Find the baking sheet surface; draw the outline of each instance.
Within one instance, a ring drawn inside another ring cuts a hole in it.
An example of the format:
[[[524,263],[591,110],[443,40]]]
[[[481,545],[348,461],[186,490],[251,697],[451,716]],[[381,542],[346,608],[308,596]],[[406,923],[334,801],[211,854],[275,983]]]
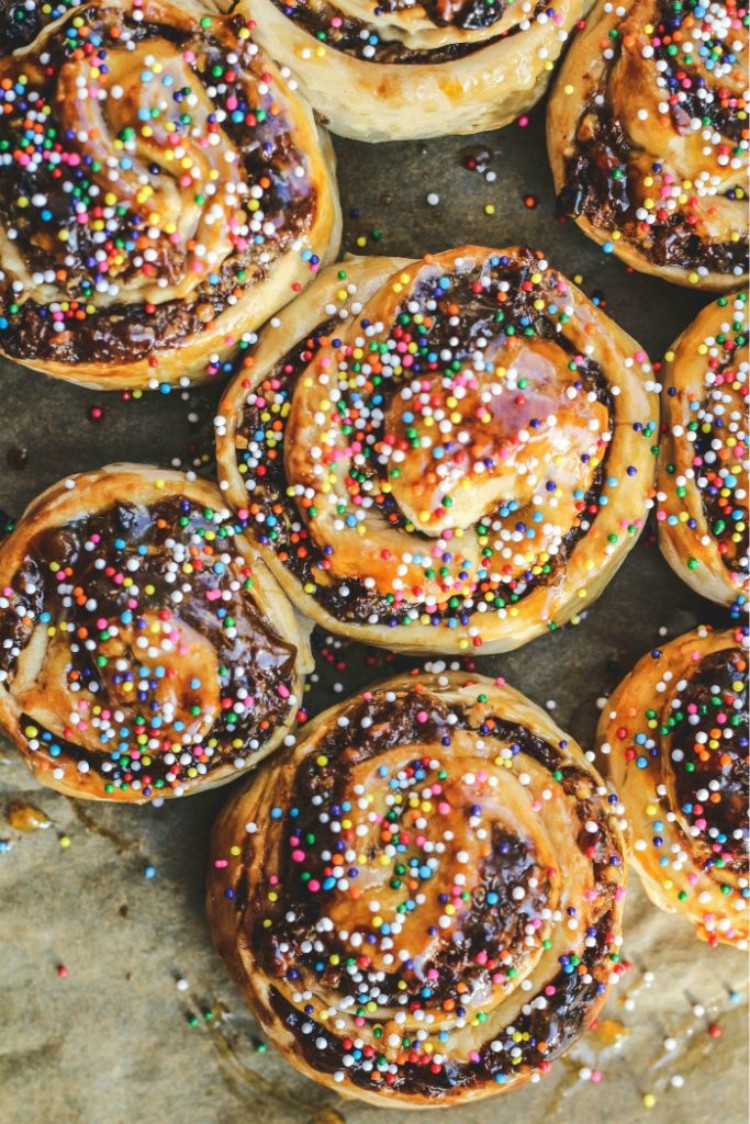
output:
[[[253,1124],[341,1124],[396,1124],[412,1114],[345,1102],[304,1079],[268,1049],[211,945],[202,908],[208,828],[229,789],[143,809],[77,803],[36,785],[9,743],[0,744],[0,885],[2,948],[0,959],[0,1118],[7,1124],[157,1124]],[[605,1007],[599,1025],[540,1083],[449,1114],[464,1124],[498,1124],[546,1121],[625,1124],[635,1121],[741,1124],[748,1119],[746,958],[732,949],[708,950],[684,923],[650,907],[633,874],[626,916],[625,955],[632,964]],[[657,359],[709,298],[628,271],[570,225],[557,222],[544,146],[542,114],[537,110],[528,126],[477,137],[373,147],[336,141],[350,252],[417,255],[471,242],[498,248],[525,242],[543,249],[553,264],[583,286]],[[212,427],[220,386],[131,400],[73,387],[2,361],[0,400],[0,507],[15,517],[38,492],[65,474],[120,460],[141,460],[212,472]],[[476,670],[503,676],[541,705],[551,705],[556,721],[589,748],[601,699],[647,649],[702,622],[727,625],[729,616],[690,593],[662,560],[649,529],[614,581],[580,625],[547,636],[510,656],[476,659]],[[313,713],[364,683],[415,664],[316,635],[317,670],[306,700]],[[489,148],[495,180],[465,168],[466,149]],[[12,826],[30,803],[48,824],[28,833]]]

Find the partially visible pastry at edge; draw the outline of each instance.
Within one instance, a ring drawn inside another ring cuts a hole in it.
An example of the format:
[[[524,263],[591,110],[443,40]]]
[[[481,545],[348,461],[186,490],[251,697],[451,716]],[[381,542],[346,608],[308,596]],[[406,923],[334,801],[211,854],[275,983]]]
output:
[[[623,803],[632,828],[632,860],[650,897],[660,908],[686,916],[703,940],[748,948],[750,877],[748,858],[748,634],[745,628],[718,632],[701,627],[645,655],[606,702],[597,735],[601,752],[609,755],[609,775]]]
[[[747,409],[749,358],[747,292],[720,298],[707,306],[684,332],[667,355],[662,402],[662,437],[658,473],[657,517],[661,550],[677,574],[700,594],[738,609],[748,601],[750,574],[748,518],[748,438]]]
[[[251,0],[217,0],[221,7],[250,12],[257,25],[253,33],[268,54],[293,72],[322,122],[337,134],[365,141],[400,140],[476,132],[501,127],[532,107],[544,93],[557,60],[575,23],[584,15],[592,0],[557,0],[553,7],[531,0],[385,0]]]
[[[240,352],[236,375],[217,411],[217,456],[221,486],[274,573],[301,611],[331,631],[392,649],[419,652],[505,652],[573,619],[601,593],[637,540],[652,504],[659,392],[643,350],[534,250],[466,247],[411,262],[390,258],[356,259],[331,268],[262,333],[257,348]]]
[[[748,70],[747,7],[746,0],[708,3],[691,0],[676,5],[668,0],[626,0],[622,5],[600,0],[571,46],[557,77],[548,108],[548,148],[561,209],[575,218],[583,231],[634,268],[682,285],[715,290],[734,289],[747,278],[748,241]]]
[[[251,549],[214,485],[150,466],[119,464],[59,481],[31,505],[0,549],[0,725],[12,737],[38,780],[70,796],[135,803],[185,794],[226,782],[252,766],[280,743],[294,721],[301,698],[302,678],[311,663],[307,632],[277,584]]]
[[[58,19],[72,9],[78,7],[85,0],[18,0],[0,0],[0,57],[31,43],[46,25]]]
[[[246,15],[220,16],[196,0],[89,0],[43,28],[32,43],[0,58],[0,292],[0,352],[47,374],[107,390],[206,380],[223,356],[312,280],[321,262],[336,254],[341,230],[332,149],[289,76],[268,59],[253,40]]]
[[[626,876],[622,808],[577,746],[546,714],[515,690],[479,675],[420,673],[369,688],[313,719],[300,739],[227,803],[212,832],[207,907],[213,938],[271,1042],[304,1074],[342,1093],[391,1108],[457,1107],[539,1079],[591,1024],[620,971],[621,914]]]

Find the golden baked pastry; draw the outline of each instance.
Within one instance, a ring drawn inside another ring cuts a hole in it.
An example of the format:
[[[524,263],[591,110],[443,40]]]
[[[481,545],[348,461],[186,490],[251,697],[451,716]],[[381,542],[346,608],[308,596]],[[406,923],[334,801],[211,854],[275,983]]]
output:
[[[611,696],[603,711],[598,732],[600,751],[609,755],[610,776],[632,826],[632,860],[651,899],[662,909],[683,914],[694,926],[698,935],[712,945],[722,943],[747,948],[750,888],[748,858],[748,766],[747,693],[748,671],[747,629],[714,632],[701,627],[645,655]]]
[[[583,231],[633,268],[682,285],[723,291],[735,288],[747,279],[748,237],[748,121],[747,117],[748,59],[746,9],[734,2],[691,0],[676,5],[666,0],[626,0],[621,5],[599,0],[581,32],[576,35],[557,77],[548,107],[548,148],[561,210],[574,217]]]
[[[64,479],[39,496],[0,548],[0,724],[13,739],[38,780],[69,796],[136,803],[206,789],[234,778],[278,746],[294,720],[301,697],[302,675],[311,669],[308,635],[272,576],[255,556],[214,485],[153,467],[121,464]]]
[[[558,0],[553,9],[525,0],[423,0],[413,3],[400,0],[268,0],[234,1],[234,10],[250,11],[257,25],[254,34],[266,52],[294,73],[319,117],[334,133],[364,141],[402,140],[476,132],[501,127],[535,105],[547,87],[555,63],[574,25],[586,12],[592,0]],[[217,0],[225,9],[233,0]]]
[[[209,868],[208,913],[214,939],[270,1041],[303,1073],[345,1094],[390,1107],[459,1106],[539,1078],[593,1020],[618,972],[625,875],[622,811],[578,746],[537,707],[500,681],[462,674],[416,674],[370,688],[314,718],[300,738],[229,801],[214,827]]]
[[[195,0],[90,0],[44,28],[30,45],[0,59],[0,233],[0,350],[10,358],[46,373],[104,390],[206,380],[244,334],[256,328],[313,278],[322,261],[337,252],[341,225],[331,147],[289,79],[258,49],[245,16],[218,16]]]
[[[748,547],[748,443],[747,406],[749,361],[747,292],[719,298],[706,307],[678,339],[667,356],[662,400],[663,432],[658,471],[657,517],[661,550],[675,572],[695,590],[707,598],[739,609],[747,603],[750,586]]]
[[[386,258],[355,259],[329,269],[262,334],[258,347],[240,354],[239,370],[217,411],[217,453],[221,485],[267,562],[301,611],[334,632],[393,649],[420,652],[505,651],[571,620],[600,594],[636,541],[652,501],[658,398],[644,351],[535,251],[467,247],[412,262]]]

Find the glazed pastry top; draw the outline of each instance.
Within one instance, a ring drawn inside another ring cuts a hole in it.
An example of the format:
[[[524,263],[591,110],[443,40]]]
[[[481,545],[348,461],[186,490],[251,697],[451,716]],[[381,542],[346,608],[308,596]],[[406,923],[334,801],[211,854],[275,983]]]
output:
[[[104,795],[123,796],[134,789],[143,798],[167,793],[258,756],[288,715],[298,686],[296,633],[280,634],[284,621],[265,599],[266,588],[238,529],[212,487],[169,480],[146,485],[138,475],[105,472],[80,478],[77,487],[60,491],[64,501],[84,492],[80,510],[61,517],[42,499],[35,515],[22,521],[0,551],[0,683],[17,716],[17,734],[36,760],[45,760],[51,768],[72,762],[80,774],[99,775]]]
[[[315,215],[320,167],[300,147],[294,106],[286,83],[253,43],[246,21],[240,17],[219,18],[193,6],[100,0],[84,5],[44,32],[32,46],[0,60],[0,143],[4,188],[0,204],[0,238],[4,272],[0,292],[0,346],[13,358],[71,363],[134,361],[151,357],[200,332],[254,283],[260,283],[275,260],[305,235]]]

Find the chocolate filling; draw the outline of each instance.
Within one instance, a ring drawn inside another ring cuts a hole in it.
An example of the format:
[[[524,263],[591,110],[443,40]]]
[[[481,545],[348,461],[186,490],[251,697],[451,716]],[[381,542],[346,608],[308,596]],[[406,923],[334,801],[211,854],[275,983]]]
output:
[[[366,63],[397,65],[433,65],[454,62],[488,48],[523,31],[517,23],[507,31],[483,40],[455,42],[431,49],[412,49],[397,38],[380,38],[375,26],[342,14],[325,0],[312,4],[304,0],[289,5],[282,0],[271,0],[285,16],[315,39],[342,53]],[[505,5],[501,0],[459,0],[452,4],[450,0],[429,0],[426,9],[430,19],[438,26],[452,25],[467,32],[493,26],[504,15]],[[379,5],[374,11],[375,16],[400,9],[401,5],[397,2]],[[542,1],[527,17],[532,23],[546,7]]]
[[[594,137],[576,143],[575,153],[566,163],[565,184],[557,198],[561,213],[575,217],[585,216],[596,227],[619,230],[644,253],[653,264],[693,269],[703,265],[712,272],[731,273],[737,267],[746,268],[746,249],[742,241],[708,242],[695,233],[682,214],[673,212],[664,220],[649,225],[647,235],[642,234],[636,212],[641,205],[638,193],[639,171],[630,168],[629,157],[634,150],[621,123],[613,117],[610,110],[592,105],[587,108],[585,115],[593,115],[597,121]],[[622,174],[613,177],[614,170]]]
[[[727,569],[734,573],[747,574],[750,569],[750,521],[747,508],[736,507],[722,496],[722,485],[715,479],[707,480],[700,488],[704,512],[712,534],[721,548],[720,556]],[[714,414],[709,403],[708,409],[713,414],[709,433],[704,432],[703,427],[696,425],[695,451],[704,464],[696,473],[699,479],[703,478],[705,471],[712,469],[718,471],[720,465],[711,463],[706,456],[712,453],[713,442],[717,440],[723,445],[725,437],[725,422],[722,416]],[[735,517],[735,512],[741,512],[745,516],[740,519]],[[739,534],[739,541],[734,540]]]
[[[669,735],[672,752],[682,752],[682,760],[672,762],[675,801],[690,821],[705,822],[699,837],[716,856],[708,861],[708,866],[728,867],[737,873],[748,872],[748,830],[749,770],[747,724],[747,655],[740,649],[725,649],[704,658],[684,689],[679,691],[680,708],[671,712],[665,728]],[[695,794],[703,790],[709,794],[707,798],[698,800]],[[712,738],[711,730],[720,730],[718,739]],[[718,748],[710,748],[710,740],[718,741]]]

